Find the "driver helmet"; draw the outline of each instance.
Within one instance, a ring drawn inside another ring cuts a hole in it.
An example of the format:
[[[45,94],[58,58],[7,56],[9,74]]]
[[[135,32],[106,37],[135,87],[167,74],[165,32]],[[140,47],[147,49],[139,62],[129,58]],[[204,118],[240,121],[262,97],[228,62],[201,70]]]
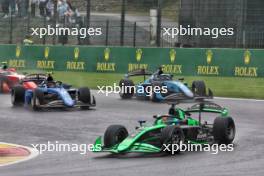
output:
[[[164,74],[163,73],[163,67],[161,66],[159,66],[158,71],[158,75]]]
[[[8,69],[8,67],[7,62],[2,62],[2,69],[4,70]]]
[[[49,72],[47,78],[47,82],[53,82],[54,80],[51,72]]]

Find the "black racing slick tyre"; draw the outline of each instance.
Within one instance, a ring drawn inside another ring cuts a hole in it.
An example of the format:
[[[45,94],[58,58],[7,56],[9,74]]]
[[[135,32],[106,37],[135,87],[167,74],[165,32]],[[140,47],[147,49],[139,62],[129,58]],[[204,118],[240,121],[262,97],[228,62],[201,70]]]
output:
[[[83,102],[84,103],[89,103],[90,105],[91,101],[91,93],[89,88],[87,87],[82,87],[84,88],[79,88],[78,93],[79,91],[78,97],[79,101]]]
[[[41,105],[43,105],[44,101],[44,94],[41,90],[37,88],[38,89],[33,90],[33,96],[31,100],[31,106],[34,111],[37,111],[41,109],[40,106]]]
[[[20,86],[13,87],[13,89],[11,91],[11,102],[13,106],[17,106],[23,104],[25,99],[25,91],[24,87],[19,85]]]
[[[192,86],[192,92],[193,92],[195,96],[206,96],[206,86],[204,81],[193,81]]]
[[[184,142],[184,135],[183,131],[180,127],[173,125],[171,125],[164,128],[161,133],[161,142],[162,148],[161,146],[162,152],[164,152],[170,154],[176,154],[180,152],[180,144]],[[178,146],[177,148],[175,147]],[[174,146],[175,145],[177,146]]]
[[[135,90],[135,86],[132,80],[126,79],[122,79],[121,81],[120,79],[119,86],[121,89],[119,93],[120,97],[123,99],[128,99],[133,97]]]
[[[213,127],[213,134],[215,142],[217,142],[219,144],[228,144],[232,143],[235,137],[236,130],[234,120],[230,117],[218,117],[214,120]]]
[[[120,125],[112,125],[110,126],[106,129],[106,130],[104,134],[104,146],[107,148],[113,147],[114,145],[118,144],[124,140],[128,135],[128,131],[127,130],[124,126]]]
[[[84,88],[79,88],[78,93],[78,100],[82,102],[83,103],[87,104],[91,104],[92,103],[91,100],[92,102],[91,97],[91,92],[89,88],[87,87],[82,87]],[[90,108],[90,106],[81,106],[80,108],[83,110],[89,110]]]
[[[90,107],[89,105],[93,102],[92,101],[91,97],[92,99],[91,90],[87,87],[81,87],[83,88],[79,88],[78,93],[78,100],[85,104],[89,104],[87,106],[83,106],[79,107],[83,110],[87,110],[91,108]]]

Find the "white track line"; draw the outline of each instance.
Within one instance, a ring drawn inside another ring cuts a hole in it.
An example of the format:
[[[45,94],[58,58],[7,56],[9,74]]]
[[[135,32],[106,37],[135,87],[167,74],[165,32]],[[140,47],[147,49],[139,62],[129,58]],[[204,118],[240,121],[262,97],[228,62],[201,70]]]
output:
[[[254,99],[240,98],[235,98],[221,97],[214,97],[214,99],[224,100],[228,100],[241,101],[249,101],[260,102],[264,102],[264,100],[258,99]],[[119,96],[119,94],[115,93],[109,93],[108,96]],[[98,90],[96,89],[92,89],[92,93],[95,94],[99,95],[98,94]],[[99,94],[101,94],[100,92]]]
[[[27,161],[36,157],[39,155],[39,151],[34,148],[32,148],[25,146],[15,144],[9,143],[0,142],[0,144],[4,144],[13,146],[17,147],[21,147],[26,149],[29,150],[30,154],[28,157],[26,157],[23,159],[17,161],[11,162],[4,164],[0,164],[0,168],[2,166],[6,166],[19,163],[22,162]]]
[[[213,97],[216,99],[223,100],[227,100],[242,101],[249,101],[260,102],[264,102],[264,100],[254,99],[239,98],[234,98],[220,97]]]

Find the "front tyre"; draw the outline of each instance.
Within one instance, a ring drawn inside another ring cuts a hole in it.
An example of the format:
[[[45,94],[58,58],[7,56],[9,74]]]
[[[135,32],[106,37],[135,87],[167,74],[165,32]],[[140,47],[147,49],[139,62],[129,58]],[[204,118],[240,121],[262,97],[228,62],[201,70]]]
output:
[[[120,125],[113,125],[109,126],[106,130],[104,134],[104,145],[106,148],[110,148],[117,144],[121,143],[128,135],[128,131],[127,130],[124,126]]]
[[[213,127],[213,134],[215,142],[217,142],[219,144],[228,144],[232,143],[235,137],[235,134],[236,132],[234,120],[230,117],[218,117],[214,120]]]
[[[84,88],[79,88],[78,93],[78,100],[84,103],[89,104],[91,103],[91,92],[89,88],[87,87],[82,87]]]
[[[33,97],[31,99],[31,106],[34,111],[37,111],[41,109],[40,106],[41,105],[43,104],[44,100],[44,93],[39,89],[35,89],[33,92]]]
[[[92,105],[92,97],[90,89],[87,87],[82,87],[84,88],[79,88],[78,93],[78,100],[85,104],[86,104],[88,105],[81,106],[80,109],[85,110],[89,110],[90,108],[91,103]],[[94,100],[94,97],[93,98]]]

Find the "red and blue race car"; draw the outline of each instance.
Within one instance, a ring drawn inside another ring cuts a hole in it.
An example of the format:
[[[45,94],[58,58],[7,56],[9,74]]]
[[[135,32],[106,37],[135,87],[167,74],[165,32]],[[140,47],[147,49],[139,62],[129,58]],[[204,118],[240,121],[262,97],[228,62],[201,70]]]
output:
[[[2,63],[2,66],[0,68],[0,93],[10,93],[11,89],[21,81],[25,76],[17,73],[15,68],[8,68],[7,64],[6,63]]]
[[[63,83],[59,81],[54,81],[52,77],[44,74],[30,74],[25,77],[20,83],[20,84],[12,88],[11,95],[11,99],[13,106],[23,105],[32,107],[33,110],[36,110],[52,108],[69,108],[78,107],[82,109],[86,110],[96,105],[95,97],[91,93],[90,89],[86,87],[81,88],[77,89],[73,88],[69,85]]]

